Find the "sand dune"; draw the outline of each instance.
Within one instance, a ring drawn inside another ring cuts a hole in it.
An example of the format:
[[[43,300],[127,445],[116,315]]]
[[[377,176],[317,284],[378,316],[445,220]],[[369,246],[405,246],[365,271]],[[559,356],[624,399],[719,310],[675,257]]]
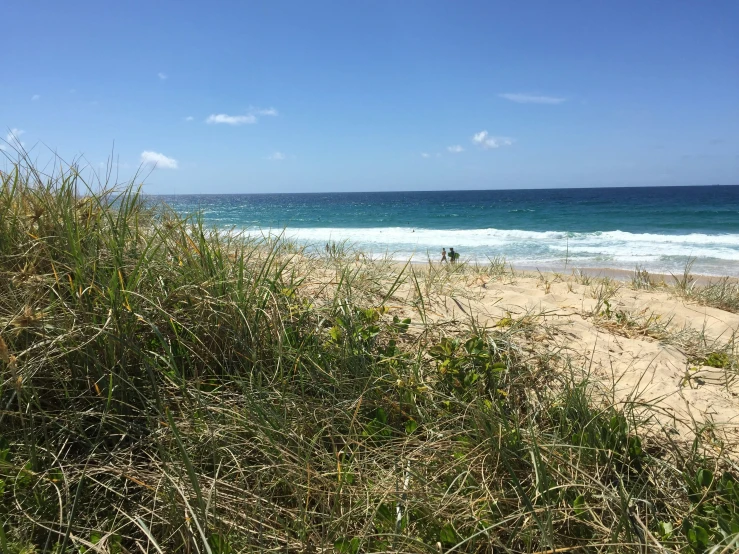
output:
[[[608,400],[618,403],[632,403],[635,407],[652,405],[649,414],[655,432],[677,440],[690,441],[696,431],[714,435],[717,442],[739,453],[739,386],[732,370],[705,365],[706,359],[713,352],[736,353],[734,343],[739,327],[739,315],[685,300],[668,287],[651,290],[635,290],[624,282],[595,280],[584,285],[581,278],[549,274],[518,276],[492,279],[484,275],[460,276],[445,294],[441,294],[429,311],[437,323],[472,320],[486,326],[493,326],[523,317],[533,318],[548,331],[533,338],[539,345],[559,354],[560,364],[587,371]],[[413,295],[412,287],[406,287],[405,294]]]

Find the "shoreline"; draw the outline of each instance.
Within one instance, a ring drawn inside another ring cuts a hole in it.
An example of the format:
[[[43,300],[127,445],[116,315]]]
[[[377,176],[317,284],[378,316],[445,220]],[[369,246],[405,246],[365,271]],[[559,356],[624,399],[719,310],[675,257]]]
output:
[[[514,258],[508,258],[503,254],[487,256],[482,258],[463,256],[458,263],[484,266],[494,262],[504,262],[507,266],[512,265],[515,271],[521,270],[548,273],[568,273],[575,271],[594,276],[601,274],[616,278],[633,275],[636,270],[646,270],[650,276],[668,281],[672,280],[672,275],[681,275],[690,264],[690,275],[708,279],[721,279],[727,277],[731,279],[739,279],[739,263],[732,260],[722,260],[726,264],[715,267],[704,267],[706,261],[696,257],[687,259],[675,267],[673,271],[664,267],[655,267],[647,263],[632,263],[624,262],[621,267],[599,265],[595,262],[591,265],[582,265],[568,261],[563,258],[559,261],[545,260],[538,266],[536,261],[518,261]],[[404,263],[409,260],[415,265],[439,264],[440,253],[435,253],[432,257],[430,251],[400,252],[396,251],[366,251],[346,241],[341,251],[345,256],[349,253],[358,254],[362,257],[375,260],[388,259],[398,263]],[[315,243],[296,241],[309,251],[325,256],[324,249]]]
[[[487,264],[489,260],[503,259],[517,267],[535,270],[561,272],[568,271],[571,267],[588,272],[596,271],[631,272],[637,267],[656,275],[682,274],[686,265],[690,263],[694,274],[709,277],[739,277],[739,235],[723,234],[708,235],[697,233],[678,235],[609,231],[577,234],[582,236],[566,238],[567,233],[558,231],[529,231],[522,229],[457,229],[449,230],[408,227],[347,228],[338,227],[232,228],[218,228],[220,232],[248,237],[279,238],[304,248],[309,252],[323,253],[325,244],[336,245],[338,251],[358,253],[373,259],[388,258],[402,263],[411,258],[417,263],[438,262],[442,246],[455,248],[468,263]]]
[[[540,268],[534,265],[505,263],[508,271],[529,276],[535,276],[539,274],[555,276],[585,276],[593,278],[608,278],[622,282],[632,281],[636,273],[635,269],[630,270],[605,267],[583,267],[569,266]],[[694,272],[689,273],[695,285],[703,286],[725,280],[730,283],[739,283],[739,277],[730,275],[714,275]],[[673,286],[682,275],[677,273],[648,272],[651,282],[656,285]],[[399,260],[392,260],[394,267],[401,267],[408,263],[414,267],[428,267],[430,263],[436,268],[446,265],[452,265],[448,262],[444,263],[436,261],[418,261],[411,258],[406,262]],[[463,262],[459,264],[475,267],[475,261]],[[477,264],[482,267],[488,264]]]

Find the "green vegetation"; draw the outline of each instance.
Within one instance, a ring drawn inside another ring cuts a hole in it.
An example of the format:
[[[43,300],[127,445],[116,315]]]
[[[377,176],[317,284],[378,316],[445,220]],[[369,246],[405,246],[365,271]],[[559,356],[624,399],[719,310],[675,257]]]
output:
[[[432,306],[453,287],[447,273],[464,274],[466,264],[418,275],[412,267],[395,268],[386,260],[358,262],[343,246],[326,257],[311,256],[284,240],[252,240],[209,231],[199,216],[184,218],[144,200],[135,186],[88,186],[74,167],[46,177],[21,162],[2,175],[0,194],[0,552],[197,552],[215,554],[246,552],[614,552],[733,552],[739,530],[739,489],[736,468],[710,433],[698,428],[692,445],[648,437],[643,422],[645,407],[603,405],[584,372],[534,338],[547,330],[530,315],[490,328],[469,323],[433,323]],[[614,286],[610,281],[593,289],[599,312],[609,313]],[[505,278],[504,262],[492,259],[487,276]]]
[[[700,303],[728,311],[739,313],[739,281],[725,277],[711,283],[694,291],[692,297]]]
[[[687,262],[682,274],[678,276],[673,275],[676,292],[688,299],[709,306],[732,312],[739,313],[739,280],[725,277],[716,280],[712,280],[704,286],[697,286],[695,277],[690,273],[695,260],[691,259]]]

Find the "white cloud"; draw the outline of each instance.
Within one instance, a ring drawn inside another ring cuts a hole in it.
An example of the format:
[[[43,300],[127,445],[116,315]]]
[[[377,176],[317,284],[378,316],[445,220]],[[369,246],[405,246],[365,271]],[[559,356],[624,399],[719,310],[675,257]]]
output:
[[[187,116],[185,119],[185,121],[193,121],[194,119],[194,117],[192,116]]]
[[[225,114],[212,114],[206,119],[206,123],[211,124],[227,124],[236,126],[246,124],[254,124],[258,120],[254,114],[232,116]]]
[[[0,150],[7,150],[7,148],[12,148],[15,150],[21,149],[24,145],[24,143],[20,141],[19,137],[25,133],[25,131],[16,128],[12,128],[7,134],[4,142],[0,141]]]
[[[552,105],[561,104],[567,100],[563,98],[523,93],[502,93],[497,96],[514,102],[521,103],[548,104]]]
[[[249,112],[256,115],[263,116],[279,116],[278,112],[275,108],[271,107],[264,109],[254,108],[250,108]]]
[[[428,153],[424,152],[422,152],[421,155],[421,157],[425,158],[429,158],[431,156]]]
[[[6,136],[6,139],[9,143],[12,139],[13,140],[17,141],[20,136],[26,133],[25,132],[25,131],[20,129],[14,128],[12,128]]]
[[[141,164],[153,166],[158,169],[178,169],[178,161],[172,158],[170,158],[161,153],[150,151],[145,151],[141,153]]]
[[[285,159],[286,157],[284,153],[277,151],[266,158],[269,160],[276,161],[280,161]]]
[[[206,123],[213,124],[219,124],[240,125],[257,123],[258,119],[258,116],[278,116],[279,114],[277,110],[273,107],[267,108],[258,108],[250,106],[245,115],[236,115],[232,116],[227,114],[212,114],[206,119]]]
[[[509,146],[513,144],[513,139],[506,137],[496,137],[490,136],[486,130],[480,132],[473,135],[472,140],[473,143],[485,149],[496,149],[505,146]]]
[[[34,94],[31,98],[32,101],[36,101],[40,99],[40,95],[38,94]]]
[[[164,80],[168,79],[168,75],[162,72],[160,72],[157,74],[160,80],[164,81]]]
[[[455,145],[447,147],[447,150],[452,153],[460,153],[464,151],[464,148],[460,145]]]

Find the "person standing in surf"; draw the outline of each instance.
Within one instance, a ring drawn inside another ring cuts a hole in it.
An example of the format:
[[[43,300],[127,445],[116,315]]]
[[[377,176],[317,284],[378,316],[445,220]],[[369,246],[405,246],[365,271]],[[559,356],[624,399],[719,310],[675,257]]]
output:
[[[457,255],[455,252],[453,247],[450,247],[449,254],[450,262],[455,264]]]
[[[446,263],[447,261],[447,256],[446,249],[444,248],[442,248],[441,258],[440,263]]]

